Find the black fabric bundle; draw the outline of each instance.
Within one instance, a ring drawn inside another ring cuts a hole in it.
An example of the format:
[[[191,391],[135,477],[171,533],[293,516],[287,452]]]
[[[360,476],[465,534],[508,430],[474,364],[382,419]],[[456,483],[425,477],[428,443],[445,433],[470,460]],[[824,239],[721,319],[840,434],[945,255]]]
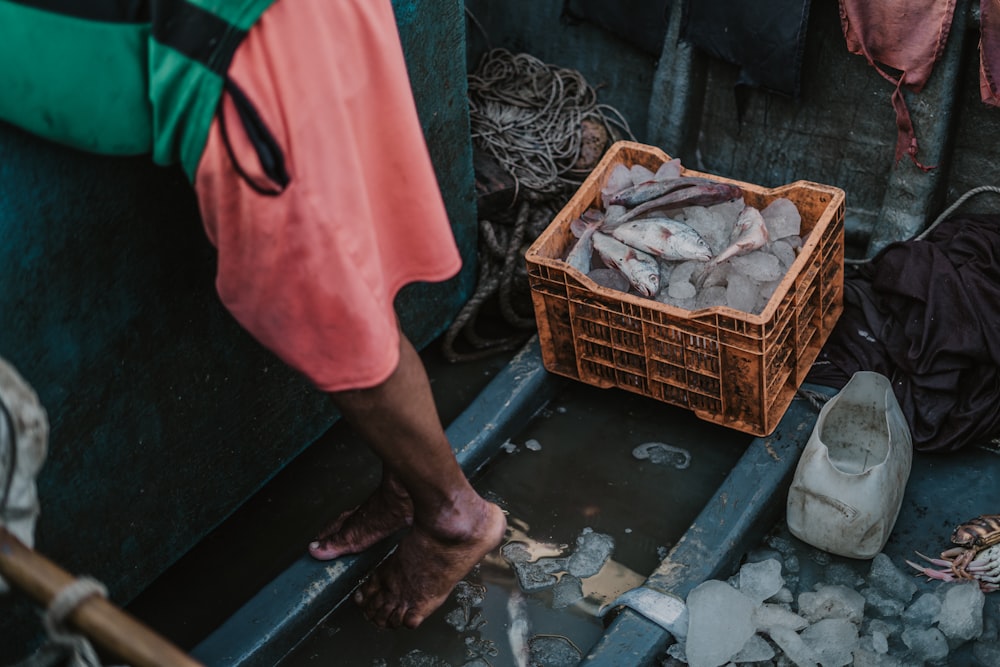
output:
[[[949,452],[1000,433],[1000,215],[971,215],[946,219],[924,239],[890,244],[845,282],[845,310],[806,380],[840,389],[856,370],[873,370],[888,376],[910,427],[915,450]]]
[[[681,38],[710,55],[739,66],[740,70],[737,87],[760,88],[798,98],[800,89],[801,69],[810,4],[809,0],[768,0],[764,2],[747,2],[743,0],[683,0]]]

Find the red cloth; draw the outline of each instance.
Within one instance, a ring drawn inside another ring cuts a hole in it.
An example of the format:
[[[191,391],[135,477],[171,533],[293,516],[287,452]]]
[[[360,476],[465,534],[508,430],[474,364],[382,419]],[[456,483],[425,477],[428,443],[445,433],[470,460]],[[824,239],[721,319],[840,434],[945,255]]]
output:
[[[218,251],[217,289],[225,306],[250,333],[325,392],[370,387],[386,379],[398,364],[399,337],[393,304],[397,291],[412,281],[441,281],[458,273],[461,263],[416,111],[390,0],[279,0],[267,11],[237,51],[230,70],[231,79],[245,91],[283,151],[292,181],[280,196],[259,195],[235,171],[216,121],[196,173],[195,186],[206,231]],[[235,157],[256,183],[267,181],[229,99],[225,98],[226,124]]]
[[[840,0],[840,13],[842,26],[849,52],[864,56],[881,75],[896,86],[891,100],[897,116],[898,134],[896,152],[897,162],[905,152],[923,170],[931,169],[917,161],[918,145],[911,119],[901,89],[903,85],[918,93],[926,83],[936,62],[943,52],[953,19],[956,0],[900,0],[884,2],[872,2],[868,0]],[[899,71],[898,75],[888,73],[879,65],[885,65]]]
[[[1000,106],[1000,47],[1000,8],[997,4],[997,0],[982,0],[980,15],[981,32],[980,39],[980,89],[982,101],[993,106]]]

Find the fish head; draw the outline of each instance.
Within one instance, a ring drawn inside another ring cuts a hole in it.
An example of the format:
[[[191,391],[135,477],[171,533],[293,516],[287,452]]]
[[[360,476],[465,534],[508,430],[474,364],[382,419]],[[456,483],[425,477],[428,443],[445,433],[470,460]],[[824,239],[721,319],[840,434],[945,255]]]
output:
[[[637,276],[635,287],[640,294],[647,298],[653,298],[659,290],[660,280],[659,271],[654,272],[644,272]]]

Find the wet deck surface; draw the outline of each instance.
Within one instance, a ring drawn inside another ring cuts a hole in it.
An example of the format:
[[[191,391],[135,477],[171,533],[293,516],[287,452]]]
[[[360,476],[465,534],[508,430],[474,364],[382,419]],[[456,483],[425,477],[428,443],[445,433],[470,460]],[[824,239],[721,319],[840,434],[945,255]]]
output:
[[[522,432],[509,434],[513,452],[503,452],[476,478],[476,487],[507,510],[514,540],[528,544],[534,556],[566,556],[573,553],[577,538],[588,530],[614,539],[613,555],[596,576],[582,578],[584,599],[562,608],[550,588],[523,594],[510,564],[494,553],[466,581],[485,588],[483,601],[470,611],[481,616],[485,624],[469,631],[449,623],[446,616],[461,606],[455,595],[417,631],[380,631],[364,621],[354,604],[343,604],[282,663],[283,667],[338,661],[351,665],[397,664],[409,654],[460,665],[480,656],[495,665],[515,665],[508,633],[515,618],[527,621],[527,637],[564,638],[584,656],[605,630],[597,610],[626,590],[640,586],[691,523],[743,453],[752,437],[700,421],[685,411],[621,391],[596,389],[572,382]],[[648,442],[663,442],[691,453],[689,467],[636,459],[632,449]],[[517,597],[523,595],[523,612],[516,611]],[[525,443],[536,440],[538,449],[529,449]],[[515,598],[513,617],[509,607],[512,594]]]
[[[570,636],[583,652],[600,636],[604,624],[594,616],[597,606],[643,581],[691,522],[751,441],[752,437],[704,422],[685,411],[620,390],[601,390],[569,382],[561,394],[521,432],[505,434],[517,451],[500,453],[474,480],[478,489],[505,506],[519,538],[555,549],[570,548],[585,528],[613,536],[616,545],[611,561],[599,575],[585,581],[586,600],[568,609],[552,610],[550,590],[526,596],[532,632]],[[340,422],[128,607],[130,611],[188,651],[301,555],[305,545],[328,519],[363,499],[377,482],[377,462],[351,430]],[[351,603],[343,605],[287,659],[288,664],[304,664],[314,657],[352,656],[345,664],[368,664],[375,658],[403,655],[422,646],[462,653],[465,638],[443,620],[449,609],[448,603],[418,631],[378,631],[366,623]],[[444,423],[449,423],[508,361],[505,355],[469,364],[447,364],[433,346],[423,353]],[[508,564],[495,553],[469,580],[488,586],[483,611],[487,625],[477,636],[509,652],[507,600],[517,585]],[[691,452],[690,466],[684,470],[635,458],[631,450],[647,442],[663,442]],[[530,438],[540,443],[537,452],[524,446]]]

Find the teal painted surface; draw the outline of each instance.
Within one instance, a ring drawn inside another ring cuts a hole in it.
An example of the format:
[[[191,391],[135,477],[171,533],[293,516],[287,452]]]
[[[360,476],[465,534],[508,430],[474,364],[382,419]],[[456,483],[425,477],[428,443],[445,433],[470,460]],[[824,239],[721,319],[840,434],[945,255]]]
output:
[[[159,168],[145,158],[101,158],[50,144],[0,124],[0,353],[33,385],[50,415],[50,456],[38,480],[43,512],[37,528],[37,548],[69,571],[94,576],[107,584],[114,602],[125,604],[328,428],[337,417],[327,399],[248,336],[218,302],[214,289],[215,254],[204,235],[193,195],[181,170]],[[466,266],[458,277],[444,284],[410,286],[398,297],[403,324],[418,347],[426,345],[446,327],[474,286],[476,230],[465,86],[463,19],[460,4],[409,2],[414,12],[400,28],[431,153]],[[39,640],[40,627],[34,609],[21,598],[0,598],[0,664],[6,664]]]

